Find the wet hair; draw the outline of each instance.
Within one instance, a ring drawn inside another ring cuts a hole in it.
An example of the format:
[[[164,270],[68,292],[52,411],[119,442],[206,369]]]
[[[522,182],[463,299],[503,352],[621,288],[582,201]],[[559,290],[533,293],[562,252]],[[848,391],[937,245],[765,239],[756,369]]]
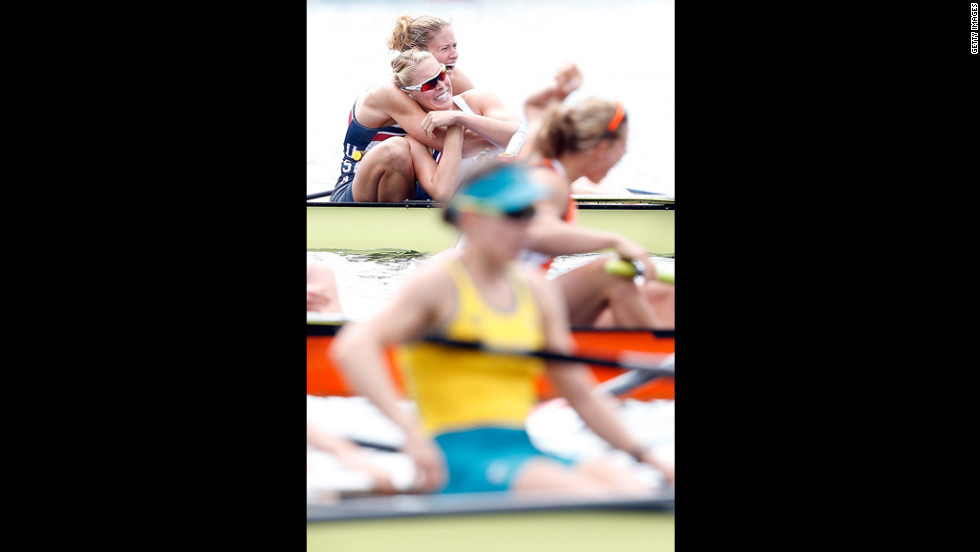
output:
[[[429,42],[433,34],[450,25],[449,23],[437,17],[425,15],[415,18],[408,15],[402,15],[397,20],[391,36],[388,40],[388,48],[393,51],[404,51],[412,49],[426,50]]]
[[[621,114],[616,113],[623,108],[619,102],[594,98],[589,98],[576,104],[565,106],[558,102],[553,102],[547,106],[542,117],[540,129],[535,138],[535,148],[546,158],[557,158],[564,153],[586,151],[595,148],[603,140],[615,140],[623,134],[623,124],[626,120],[625,111]],[[613,131],[609,131],[610,123],[619,116],[620,119]]]
[[[411,86],[412,81],[415,68],[423,61],[429,58],[436,59],[431,53],[423,50],[412,49],[399,53],[391,62],[395,84],[402,87]]]

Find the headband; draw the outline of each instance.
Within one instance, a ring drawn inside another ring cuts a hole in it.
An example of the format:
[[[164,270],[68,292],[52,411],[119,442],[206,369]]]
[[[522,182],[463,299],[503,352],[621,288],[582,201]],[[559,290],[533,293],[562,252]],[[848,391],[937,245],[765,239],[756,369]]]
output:
[[[617,102],[616,112],[607,127],[608,132],[615,132],[625,117],[625,111],[623,105],[619,102]]]

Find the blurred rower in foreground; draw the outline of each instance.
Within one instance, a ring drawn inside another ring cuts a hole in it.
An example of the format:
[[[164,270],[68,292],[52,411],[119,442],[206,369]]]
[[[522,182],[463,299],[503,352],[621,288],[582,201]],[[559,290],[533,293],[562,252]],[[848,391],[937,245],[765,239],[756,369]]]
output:
[[[422,490],[447,493],[497,491],[550,491],[592,496],[644,495],[653,491],[637,474],[601,460],[579,463],[542,452],[533,445],[525,429],[525,420],[537,400],[535,378],[544,368],[560,394],[594,432],[613,446],[656,468],[673,483],[673,467],[662,462],[629,433],[609,405],[592,391],[594,380],[585,364],[547,361],[519,354],[500,355],[417,340],[429,335],[511,350],[571,352],[574,344],[560,291],[540,273],[514,263],[525,242],[535,203],[545,193],[528,178],[525,166],[491,161],[466,178],[450,202],[445,216],[468,237],[461,252],[424,265],[385,308],[364,322],[346,325],[335,340],[330,352],[352,386],[402,429],[405,435],[403,450],[417,465]],[[419,416],[399,406],[399,395],[385,365],[385,346],[405,343],[402,354],[408,392],[416,402]]]

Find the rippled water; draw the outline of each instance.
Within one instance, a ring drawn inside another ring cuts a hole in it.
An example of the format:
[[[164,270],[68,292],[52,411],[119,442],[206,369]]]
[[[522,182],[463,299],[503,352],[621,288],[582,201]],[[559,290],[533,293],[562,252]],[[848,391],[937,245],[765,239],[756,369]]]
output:
[[[307,261],[318,262],[330,266],[335,273],[341,306],[345,315],[352,319],[361,319],[370,316],[379,310],[394,297],[398,290],[412,274],[417,265],[431,258],[434,254],[400,250],[376,250],[355,252],[325,251],[307,251]],[[547,275],[552,278],[588,262],[602,254],[591,253],[557,257]],[[650,257],[656,266],[673,271],[674,258]]]

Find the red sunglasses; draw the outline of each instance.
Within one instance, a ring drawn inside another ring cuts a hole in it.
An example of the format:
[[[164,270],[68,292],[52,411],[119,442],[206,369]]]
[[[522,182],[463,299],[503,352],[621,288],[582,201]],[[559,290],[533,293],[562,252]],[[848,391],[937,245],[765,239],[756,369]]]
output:
[[[447,69],[445,64],[441,64],[439,72],[433,77],[417,85],[408,87],[399,87],[403,90],[409,91],[418,90],[422,92],[426,92],[435,89],[437,85],[437,81],[445,80],[446,76],[446,71]]]

